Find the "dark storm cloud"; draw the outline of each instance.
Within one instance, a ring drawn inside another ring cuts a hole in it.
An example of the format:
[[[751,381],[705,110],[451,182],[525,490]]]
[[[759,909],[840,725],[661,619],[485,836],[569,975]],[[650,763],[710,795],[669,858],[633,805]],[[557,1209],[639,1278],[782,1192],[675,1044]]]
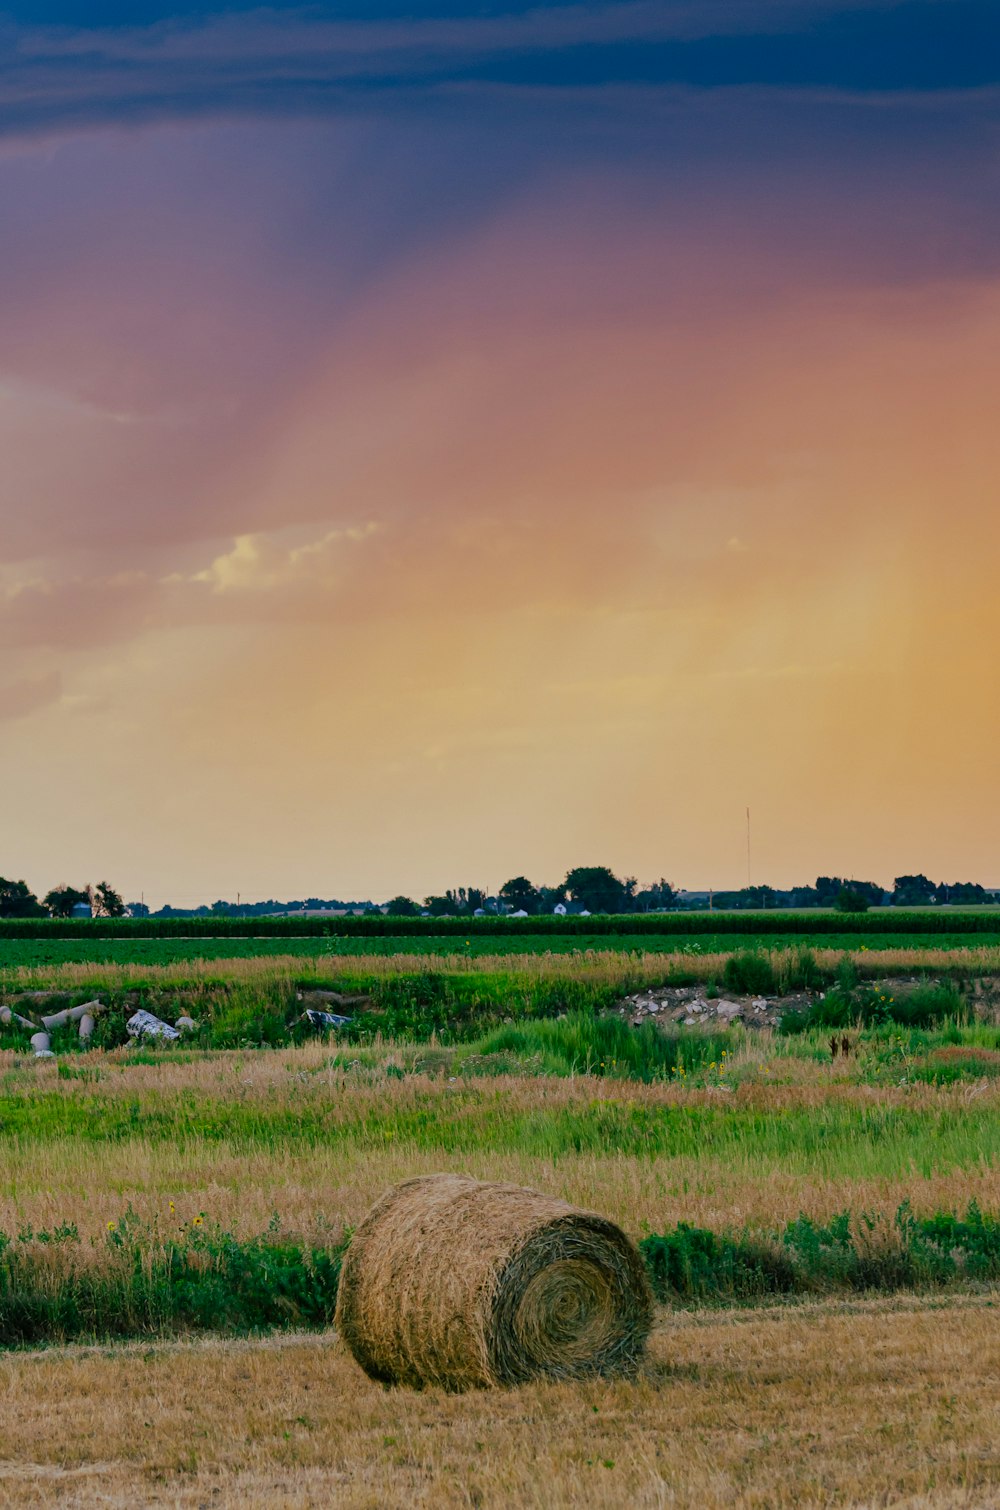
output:
[[[303,10],[212,10],[190,4],[90,7],[51,0],[47,7],[16,5],[0,37],[0,128],[8,133],[140,120],[227,114],[341,113],[458,98],[466,108],[476,97],[570,99],[581,92],[745,88],[872,95],[952,92],[987,88],[1000,81],[1000,8],[991,0],[906,0],[865,6],[822,0],[737,4],[732,0],[640,0],[625,4],[479,7],[439,3],[424,7],[416,20],[398,4],[321,6]]]

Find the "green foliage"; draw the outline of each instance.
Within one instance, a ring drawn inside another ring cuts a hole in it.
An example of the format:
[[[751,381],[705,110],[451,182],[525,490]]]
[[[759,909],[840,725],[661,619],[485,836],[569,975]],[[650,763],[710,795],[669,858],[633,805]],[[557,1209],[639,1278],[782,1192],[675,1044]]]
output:
[[[563,883],[564,889],[571,899],[592,913],[607,914],[623,913],[635,892],[637,884],[633,878],[622,881],[606,866],[582,866],[569,871]]]
[[[23,1229],[14,1237],[0,1232],[0,1346],[132,1337],[196,1330],[247,1332],[293,1327],[325,1327],[332,1323],[340,1265],[347,1238],[327,1249],[281,1239],[276,1219],[264,1235],[242,1241],[198,1218],[184,1230],[168,1235],[129,1212],[118,1222],[109,1224],[105,1254],[86,1252],[75,1227],[61,1227],[50,1233]],[[54,1257],[43,1256],[40,1250],[59,1249]]]
[[[837,896],[836,907],[838,911],[850,914],[862,914],[867,912],[870,904],[865,895],[858,889],[850,885],[845,885]]]
[[[963,1218],[946,1212],[918,1219],[904,1201],[890,1223],[862,1211],[856,1218],[846,1210],[824,1225],[801,1215],[777,1235],[744,1234],[736,1238],[680,1224],[666,1233],[647,1236],[640,1244],[656,1297],[663,1302],[750,1301],[769,1295],[847,1290],[891,1292],[903,1289],[943,1287],[963,1283],[995,1283],[1000,1277],[1000,1218],[985,1216],[974,1201]]]
[[[776,993],[779,988],[771,962],[766,955],[752,951],[741,951],[727,958],[722,977],[725,988],[734,993],[762,996]]]
[[[0,876],[0,919],[44,918],[44,910],[34,894],[23,880],[14,881]]]
[[[789,991],[815,991],[822,988],[826,978],[817,961],[812,949],[800,946],[796,951],[794,959],[787,971],[785,983]]]
[[[883,987],[845,988],[842,984],[832,988],[805,1012],[796,1011],[785,1013],[778,1028],[784,1036],[814,1029],[844,1029],[890,1023],[905,1027],[928,1027],[953,1019],[958,1020],[968,1018],[968,1008],[955,986],[927,984],[903,992],[891,994]]]
[[[143,1222],[129,1209],[119,1221],[109,1223],[104,1242],[85,1244],[74,1224],[0,1234],[0,1347],[111,1340],[192,1332],[256,1333],[275,1329],[328,1327],[332,1322],[342,1259],[350,1234],[326,1246],[284,1238],[275,1217],[264,1234],[241,1240],[199,1218],[167,1232],[156,1222]],[[655,1297],[664,1304],[751,1303],[779,1295],[924,1289],[996,1283],[1000,1276],[1000,1219],[985,1215],[974,1201],[963,1216],[945,1212],[918,1218],[904,1202],[891,1220],[845,1211],[823,1224],[802,1215],[778,1233],[722,1234],[685,1224],[643,1237],[640,1246]]]
[[[454,1059],[454,1068],[459,1071],[472,1055],[485,1057],[497,1055],[532,1062],[546,1073],[586,1073],[648,1082],[699,1069],[722,1059],[724,1051],[731,1052],[733,1040],[731,1034],[682,1033],[666,1034],[650,1022],[634,1027],[617,1016],[596,1017],[579,1011],[559,1019],[502,1027],[471,1045]]]
[[[50,890],[43,899],[43,905],[53,919],[69,921],[75,906],[85,904],[90,905],[90,890],[82,890],[65,885],[60,885]]]
[[[668,1233],[648,1235],[640,1244],[655,1297],[663,1302],[728,1300],[752,1301],[769,1295],[792,1292],[796,1287],[796,1271],[790,1258],[774,1245],[748,1237],[735,1239],[682,1223]]]

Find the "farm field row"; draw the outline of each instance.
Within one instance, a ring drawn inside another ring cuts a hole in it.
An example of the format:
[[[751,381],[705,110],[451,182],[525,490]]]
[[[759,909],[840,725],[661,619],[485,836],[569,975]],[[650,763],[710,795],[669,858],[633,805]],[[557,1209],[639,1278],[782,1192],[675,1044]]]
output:
[[[16,968],[88,963],[172,964],[192,961],[287,957],[308,960],[399,957],[492,959],[553,954],[575,956],[604,952],[634,955],[714,955],[749,949],[790,949],[808,947],[837,951],[878,950],[953,950],[1000,946],[1000,926],[993,932],[880,933],[868,943],[856,933],[830,934],[737,934],[725,933],[513,935],[506,937],[471,934],[466,938],[439,935],[370,937],[150,938],[125,934],[64,939],[0,939],[0,973]]]
[[[582,1505],[609,1510],[628,1504],[644,1510],[675,1504],[730,1510],[897,1503],[918,1507],[992,1505],[1000,1491],[1000,1400],[995,1387],[1000,1311],[990,1299],[899,1300],[821,1303],[792,1310],[666,1315],[653,1336],[647,1365],[637,1383],[542,1384],[464,1396],[382,1389],[364,1377],[331,1334],[248,1341],[215,1339],[111,1349],[70,1348],[9,1356],[4,1363],[5,1410],[0,1425],[0,1505],[149,1506],[292,1507],[335,1504],[349,1510],[404,1504],[444,1510]]]
[[[793,948],[716,954],[636,954],[610,950],[576,954],[291,956],[179,961],[169,964],[95,961],[0,968],[0,995],[15,1004],[20,993],[56,992],[60,1008],[100,998],[109,1010],[98,1018],[93,1045],[108,1049],[124,1045],[126,1020],[140,1005],[172,1022],[184,1013],[200,1025],[195,1041],[201,1048],[274,1047],[300,1039],[311,1031],[303,1019],[303,992],[332,991],[354,1019],[348,1036],[368,1040],[374,1035],[452,1042],[471,1040],[501,1025],[606,1012],[630,993],[661,987],[696,987],[713,996],[728,992],[752,997],[824,990],[850,977],[858,983],[832,1027],[885,1015],[913,1026],[965,1012],[963,992],[983,1004],[997,993],[990,978],[1000,975],[1000,948],[986,945],[962,950],[870,950],[863,944],[849,955],[837,950]],[[923,979],[945,981],[943,1008],[922,1016],[900,1016],[887,990],[884,1014],[875,995],[878,981],[894,977],[909,992]],[[0,1029],[0,1047],[27,1050],[31,1030],[12,1023]],[[61,1030],[58,1053],[80,1051],[75,1028]],[[29,1015],[36,1010],[28,1000],[20,1005]]]
[[[735,1067],[722,1073],[716,1063],[670,1083],[643,1084],[591,1076],[498,1075],[489,1078],[345,1069],[322,1043],[261,1054],[120,1052],[80,1057],[68,1075],[57,1065],[0,1053],[0,1132],[7,1146],[0,1174],[0,1231],[76,1224],[82,1234],[100,1238],[129,1203],[142,1221],[166,1223],[174,1202],[177,1224],[199,1215],[242,1236],[261,1231],[275,1214],[283,1231],[329,1237],[356,1223],[380,1190],[409,1174],[449,1169],[525,1183],[606,1212],[636,1235],[685,1221],[719,1230],[749,1226],[763,1231],[803,1214],[823,1220],[844,1209],[894,1213],[904,1199],[921,1212],[964,1209],[972,1199],[1000,1213],[1000,1084],[977,1075],[947,1086],[910,1081],[889,1034],[871,1049],[891,1068],[882,1085],[866,1078],[861,1054],[833,1065],[820,1059],[821,1045],[794,1040],[792,1048],[750,1042],[734,1052]]]

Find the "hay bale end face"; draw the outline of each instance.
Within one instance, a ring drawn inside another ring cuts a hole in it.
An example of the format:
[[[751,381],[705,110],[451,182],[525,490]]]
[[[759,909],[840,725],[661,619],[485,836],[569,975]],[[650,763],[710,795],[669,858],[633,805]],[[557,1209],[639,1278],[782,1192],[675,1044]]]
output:
[[[652,1301],[641,1256],[613,1222],[530,1190],[448,1174],[409,1180],[386,1193],[357,1230],[345,1257],[338,1290],[336,1325],[358,1363],[375,1381],[419,1387],[434,1384],[453,1390],[496,1385],[510,1386],[538,1377],[568,1379],[633,1373],[641,1358],[652,1320]]]

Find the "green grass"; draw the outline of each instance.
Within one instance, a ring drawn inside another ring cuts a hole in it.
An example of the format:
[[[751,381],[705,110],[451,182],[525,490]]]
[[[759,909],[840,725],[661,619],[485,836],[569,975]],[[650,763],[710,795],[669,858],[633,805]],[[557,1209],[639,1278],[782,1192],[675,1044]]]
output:
[[[826,949],[851,950],[860,946],[857,932],[722,932],[514,934],[507,936],[472,934],[439,934],[336,937],[318,936],[151,938],[125,933],[115,936],[47,937],[20,939],[9,936],[0,923],[0,975],[18,968],[94,962],[163,965],[199,960],[290,956],[308,959],[362,955],[465,955],[471,958],[496,955],[571,954],[610,950],[625,953],[706,954],[813,945]],[[1000,944],[1000,921],[994,929],[971,932],[957,930],[912,932],[901,929],[879,933],[873,946],[882,949],[956,949]]]
[[[1000,1219],[985,1215],[973,1201],[963,1217],[948,1212],[917,1218],[905,1202],[890,1221],[877,1214],[842,1212],[824,1224],[801,1216],[776,1234],[745,1232],[735,1237],[681,1224],[665,1233],[648,1235],[640,1244],[656,1297],[664,1303],[727,1303],[759,1300],[769,1296],[844,1291],[885,1293],[962,1285],[995,1284],[1000,1277]]]
[[[168,1232],[127,1212],[118,1222],[109,1222],[103,1243],[84,1245],[74,1224],[0,1235],[0,1348],[78,1341],[107,1341],[191,1332],[258,1333],[276,1329],[328,1327],[333,1321],[341,1264],[350,1233],[321,1246],[283,1237],[276,1218],[265,1233],[245,1240],[197,1221]],[[973,1202],[962,1217],[946,1211],[918,1219],[905,1202],[892,1219],[846,1210],[823,1224],[802,1215],[779,1232],[720,1233],[682,1223],[642,1238],[640,1248],[656,1299],[670,1305],[754,1303],[774,1296],[951,1288],[994,1284],[1000,1277],[1000,1220],[983,1214]]]
[[[128,1213],[109,1225],[101,1250],[83,1244],[74,1225],[0,1236],[0,1345],[8,1347],[83,1340],[110,1340],[193,1331],[250,1333],[293,1327],[323,1328],[332,1324],[344,1239],[327,1249],[282,1238],[276,1222],[261,1236],[240,1241],[225,1231],[203,1227],[166,1233]]]
[[[258,1101],[222,1101],[194,1094],[145,1091],[142,1098],[102,1094],[103,1086],[41,1092],[7,1078],[0,1110],[0,1137],[26,1143],[106,1144],[171,1143],[180,1151],[204,1143],[224,1147],[235,1156],[318,1147],[473,1154],[516,1150],[526,1156],[557,1160],[571,1154],[717,1160],[758,1180],[771,1171],[833,1179],[897,1179],[916,1173],[923,1177],[1000,1161],[1000,1123],[994,1107],[980,1103],[870,1104],[835,1096],[815,1106],[793,1105],[768,1110],[730,1102],[655,1104],[619,1092],[581,1104],[511,1106],[502,1087],[482,1082],[450,1086],[446,1100],[439,1089],[415,1086],[402,1101],[332,1097],[325,1083],[311,1093],[300,1083]]]

